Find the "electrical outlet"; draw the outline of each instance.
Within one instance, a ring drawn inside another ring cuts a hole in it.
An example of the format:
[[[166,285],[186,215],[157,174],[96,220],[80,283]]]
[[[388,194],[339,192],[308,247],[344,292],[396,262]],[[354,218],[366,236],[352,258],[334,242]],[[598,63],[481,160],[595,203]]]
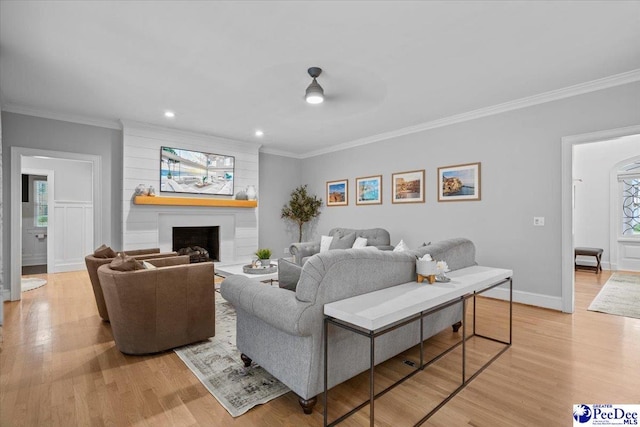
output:
[[[545,224],[545,218],[543,217],[534,217],[533,220],[533,225],[536,226],[544,226]]]
[[[289,249],[290,248],[286,247],[285,246],[283,254],[284,253],[285,255],[289,255],[290,251],[289,253]]]

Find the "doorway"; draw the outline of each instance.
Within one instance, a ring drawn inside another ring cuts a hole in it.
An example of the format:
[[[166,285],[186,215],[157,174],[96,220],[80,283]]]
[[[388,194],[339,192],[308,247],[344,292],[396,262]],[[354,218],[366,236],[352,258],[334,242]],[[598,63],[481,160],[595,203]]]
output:
[[[573,313],[575,308],[575,287],[574,264],[575,230],[574,205],[574,187],[576,183],[574,173],[574,148],[579,145],[615,139],[640,134],[640,125],[585,134],[569,136],[562,138],[562,250],[562,312]]]
[[[50,194],[56,193],[56,199],[48,206],[49,220],[54,219],[47,233],[47,269],[49,273],[82,269],[84,255],[78,257],[79,253],[86,254],[95,247],[94,242],[102,240],[101,231],[101,198],[95,196],[100,194],[101,178],[101,156],[16,147],[11,147],[11,172],[10,181],[11,189],[10,244],[9,261],[10,265],[9,272],[10,292],[9,299],[14,301],[21,299],[22,239],[22,180],[23,164],[29,165],[30,161],[64,161],[82,166],[90,171],[86,180],[71,180],[65,188],[71,188],[70,194],[83,189],[88,191],[88,200],[78,201],[55,190]],[[56,178],[54,184],[65,179],[56,168],[41,167],[44,169],[54,169]],[[64,258],[60,259],[59,254],[66,256],[69,251],[73,257],[73,262],[67,262]],[[82,245],[65,244],[65,239],[74,238]],[[83,226],[78,228],[79,221],[83,221]]]
[[[51,262],[53,251],[49,246],[50,236],[55,226],[55,220],[52,216],[55,197],[54,192],[55,186],[53,170],[28,168],[23,167],[21,171],[22,177],[22,210],[21,214],[22,250],[21,275],[41,274],[53,271]]]

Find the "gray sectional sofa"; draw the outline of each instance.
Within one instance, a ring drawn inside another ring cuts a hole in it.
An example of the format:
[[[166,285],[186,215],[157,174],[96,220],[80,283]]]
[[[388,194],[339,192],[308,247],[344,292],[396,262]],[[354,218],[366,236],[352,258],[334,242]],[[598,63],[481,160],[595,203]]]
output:
[[[337,244],[337,248],[342,249],[350,248],[357,237],[367,238],[367,247],[375,247],[381,250],[391,250],[394,248],[390,243],[390,235],[388,231],[382,228],[362,229],[334,228],[329,231],[328,236],[335,237],[332,246]],[[289,249],[290,253],[293,257],[295,263],[301,266],[312,256],[320,252],[320,241],[311,241],[309,242],[295,243],[291,244]],[[345,247],[340,247],[340,240],[348,245]]]
[[[252,359],[294,391],[298,396],[305,413],[311,413],[317,395],[323,391],[323,312],[324,304],[416,280],[415,258],[429,252],[434,259],[447,261],[451,271],[475,265],[475,245],[467,239],[457,238],[438,242],[415,251],[399,252],[364,249],[333,250],[311,256],[302,268],[295,291],[272,287],[240,275],[230,276],[221,285],[221,295],[237,309],[237,345],[247,366]],[[368,369],[369,363],[369,343],[366,338],[338,328],[330,328],[330,364],[328,384],[330,388]],[[419,343],[419,323],[414,322],[376,339],[376,365]],[[430,337],[459,322],[461,318],[461,307],[457,305],[428,316],[424,321],[424,337]]]

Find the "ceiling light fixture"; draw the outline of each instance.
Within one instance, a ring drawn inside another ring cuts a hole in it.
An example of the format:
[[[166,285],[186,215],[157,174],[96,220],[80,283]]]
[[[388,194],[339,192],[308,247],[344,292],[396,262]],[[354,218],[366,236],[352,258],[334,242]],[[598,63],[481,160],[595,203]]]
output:
[[[256,130],[255,132],[255,136],[260,137],[262,137],[264,134],[265,133],[261,130]]]
[[[312,67],[307,70],[309,74],[313,79],[312,83],[307,87],[306,92],[305,98],[307,103],[314,104],[318,104],[324,102],[324,92],[322,87],[318,83],[316,79],[322,73],[322,69],[318,67]]]
[[[165,117],[169,118],[173,118],[175,117],[175,113],[171,111],[165,111],[165,114],[164,112]]]

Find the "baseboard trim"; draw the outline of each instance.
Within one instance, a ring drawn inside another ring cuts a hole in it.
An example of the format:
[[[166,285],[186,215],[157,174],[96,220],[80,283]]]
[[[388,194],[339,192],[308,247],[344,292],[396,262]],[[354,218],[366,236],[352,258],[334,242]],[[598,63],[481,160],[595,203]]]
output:
[[[0,293],[3,302],[6,301],[10,301],[10,290],[6,289],[2,289]]]
[[[561,311],[562,311],[562,298],[522,291],[513,290],[513,302]],[[509,300],[509,290],[502,288],[495,288],[482,294],[482,296],[504,300]]]

